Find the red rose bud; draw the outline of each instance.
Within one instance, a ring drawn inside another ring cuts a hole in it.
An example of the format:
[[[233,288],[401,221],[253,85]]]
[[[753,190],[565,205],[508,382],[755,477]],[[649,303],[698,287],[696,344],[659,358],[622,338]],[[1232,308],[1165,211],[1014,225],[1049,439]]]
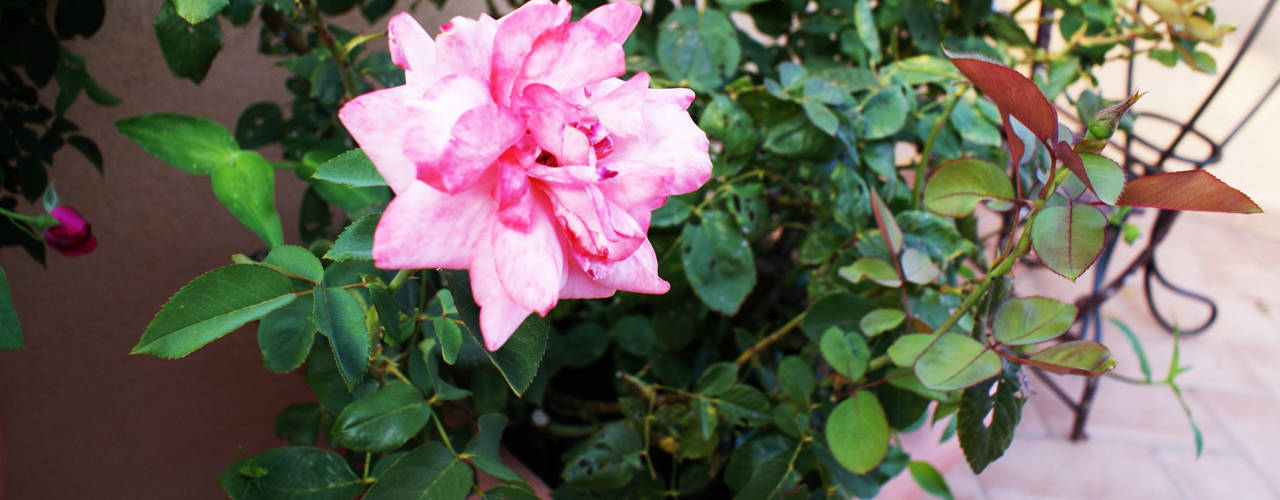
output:
[[[57,252],[70,257],[81,256],[92,252],[96,247],[97,242],[91,231],[91,225],[74,209],[64,206],[60,206],[53,209],[49,214],[58,221],[58,225],[46,229],[44,235],[46,243]]]

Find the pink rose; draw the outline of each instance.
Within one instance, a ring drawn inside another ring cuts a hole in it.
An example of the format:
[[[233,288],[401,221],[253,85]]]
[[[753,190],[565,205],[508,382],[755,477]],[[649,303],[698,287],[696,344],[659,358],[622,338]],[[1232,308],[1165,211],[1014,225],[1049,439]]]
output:
[[[544,316],[561,298],[603,298],[618,290],[665,294],[670,285],[658,276],[656,255],[646,235],[652,210],[664,205],[667,196],[695,191],[711,176],[707,138],[685,111],[695,95],[689,89],[648,89],[649,76],[642,72],[625,81],[616,78],[626,71],[622,45],[641,15],[640,7],[626,2],[608,4],[571,23],[569,3],[534,0],[501,18],[453,19],[433,41],[410,15],[402,13],[389,20],[391,59],[406,72],[406,85],[365,94],[344,105],[338,116],[396,193],[377,227],[372,254],[379,268],[468,268],[487,348],[497,350],[532,311]]]
[[[46,243],[57,252],[70,257],[80,256],[91,253],[96,247],[96,238],[92,233],[90,224],[74,209],[64,206],[58,206],[48,213],[58,221],[59,225],[47,228],[44,233]]]

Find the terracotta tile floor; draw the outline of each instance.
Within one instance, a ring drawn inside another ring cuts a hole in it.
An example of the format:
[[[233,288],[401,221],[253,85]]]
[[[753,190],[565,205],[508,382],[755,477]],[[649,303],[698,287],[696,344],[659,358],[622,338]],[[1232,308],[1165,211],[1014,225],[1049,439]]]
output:
[[[1280,96],[1272,96],[1251,123],[1236,137],[1212,172],[1247,193],[1269,213],[1258,215],[1187,214],[1179,218],[1157,257],[1170,281],[1214,298],[1220,310],[1212,329],[1182,341],[1181,362],[1193,368],[1178,379],[1204,438],[1204,454],[1196,459],[1190,426],[1169,389],[1131,385],[1112,379],[1102,380],[1086,430],[1087,441],[1068,441],[1073,415],[1038,378],[1030,378],[1031,401],[1024,408],[1023,425],[1005,456],[976,477],[962,461],[945,474],[957,498],[978,499],[1075,498],[1106,499],[1280,499],[1280,264],[1280,168],[1274,148],[1280,136]],[[1227,88],[1228,94],[1206,114],[1206,133],[1221,138],[1280,71],[1280,13],[1273,13],[1267,30]],[[1142,342],[1157,379],[1166,374],[1174,339],[1159,327],[1144,303],[1141,278],[1134,278],[1126,289],[1103,307],[1104,318],[1116,318],[1131,327]],[[1141,89],[1150,92],[1138,107],[1185,117],[1212,84],[1212,78],[1176,72],[1141,64],[1136,75]],[[1084,293],[1093,279],[1089,273],[1073,284],[1042,270],[1021,269],[1018,276],[1021,295],[1041,294],[1070,302]],[[1141,377],[1134,353],[1118,328],[1104,324],[1104,340],[1120,363],[1115,373]],[[1183,325],[1201,323],[1207,308],[1165,292],[1155,294],[1163,309]],[[1243,26],[1234,36],[1239,44],[1262,1],[1217,2],[1219,17]],[[1126,264],[1139,247],[1120,248],[1112,272]],[[1219,68],[1224,68],[1235,48],[1228,42],[1218,53]],[[1101,80],[1123,83],[1121,71],[1103,73]],[[1079,393],[1080,381],[1061,378],[1073,394]],[[1153,218],[1148,213],[1136,219],[1145,231]]]

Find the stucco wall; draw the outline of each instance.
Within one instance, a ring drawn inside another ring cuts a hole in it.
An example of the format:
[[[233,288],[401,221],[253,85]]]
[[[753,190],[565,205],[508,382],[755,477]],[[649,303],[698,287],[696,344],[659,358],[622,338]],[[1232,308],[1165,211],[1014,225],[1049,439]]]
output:
[[[241,29],[222,21],[225,46],[202,85],[172,77],[165,67],[151,26],[162,0],[109,1],[103,28],[90,40],[69,42],[68,49],[86,58],[89,70],[102,86],[124,99],[120,106],[104,109],[82,96],[68,114],[102,148],[106,175],[100,177],[85,159],[68,146],[57,155],[51,176],[65,204],[74,206],[90,220],[100,243],[95,254],[73,259],[50,252],[47,269],[42,269],[17,248],[0,249],[0,264],[6,271],[27,342],[19,351],[0,351],[0,430],[8,499],[225,498],[214,479],[232,460],[284,444],[272,435],[273,416],[288,404],[311,399],[300,374],[274,375],[263,368],[252,328],[235,332],[180,361],[127,355],[152,316],[178,288],[201,273],[228,263],[231,254],[259,250],[262,244],[216,202],[207,179],[186,174],[160,163],[113,129],[114,119],[152,112],[178,112],[209,117],[230,128],[246,105],[263,100],[285,102],[284,71],[256,53],[259,21]],[[304,185],[288,172],[278,172],[276,203],[285,224],[286,241],[297,242],[296,217]],[[424,1],[415,14],[424,25],[432,28],[448,18]],[[365,34],[382,29],[353,14],[335,22]],[[446,10],[450,15],[478,13],[478,2],[452,1]],[[267,158],[279,159],[279,149],[266,149]],[[54,84],[42,96],[52,104]]]

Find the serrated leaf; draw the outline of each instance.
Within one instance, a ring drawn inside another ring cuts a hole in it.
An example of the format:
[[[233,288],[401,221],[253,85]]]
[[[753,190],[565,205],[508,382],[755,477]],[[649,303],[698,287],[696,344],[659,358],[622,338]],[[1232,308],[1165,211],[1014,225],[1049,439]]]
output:
[[[1044,297],[1031,297],[1010,299],[1003,303],[997,311],[992,326],[993,335],[996,341],[1008,345],[1028,345],[1054,338],[1065,332],[1074,322],[1077,312],[1075,306]]]
[[[325,254],[325,258],[338,261],[350,259],[367,260],[373,260],[372,254],[373,238],[382,213],[376,213],[362,217],[349,225],[340,233],[332,248]]]
[[[284,243],[281,222],[274,203],[274,172],[270,164],[259,153],[252,151],[239,151],[233,155],[231,161],[218,165],[210,174],[213,191],[218,200],[245,226],[254,232],[272,249]]]
[[[285,447],[271,450],[261,454],[234,462],[218,478],[218,482],[231,498],[237,500],[263,500],[285,498],[312,500],[350,500],[364,490],[365,486],[350,468],[343,457],[334,452],[308,447]]]
[[[1020,387],[1015,376],[1006,376],[986,381],[965,390],[962,396],[956,419],[956,431],[966,459],[974,473],[980,473],[991,463],[1002,456],[1012,442],[1015,429],[1020,419],[1022,406],[1026,399],[1015,396]],[[990,394],[991,385],[999,380],[994,396]],[[983,424],[989,413],[991,417],[991,425]]]
[[[1118,205],[1151,207],[1164,209],[1240,213],[1261,213],[1262,211],[1247,195],[1221,181],[1206,171],[1197,169],[1187,171],[1163,173],[1139,177],[1127,183],[1117,202]]]
[[[1104,346],[1094,341],[1080,340],[1074,340],[1055,345],[1044,349],[1034,354],[1026,362],[1029,366],[1059,374],[1071,374],[1089,376],[1098,376],[1113,370],[1117,361],[1111,358],[1109,350]]]
[[[944,52],[951,61],[982,93],[995,102],[1002,116],[1012,158],[1021,158],[1024,149],[1035,149],[1024,144],[1013,131],[1009,123],[1009,116],[1014,117],[1033,133],[1043,143],[1057,138],[1058,123],[1056,110],[1032,81],[1017,71],[981,54],[947,51],[944,47]]]
[[[966,158],[944,163],[927,181],[924,192],[924,203],[929,210],[942,215],[953,217],[967,217],[979,201],[993,200],[989,207],[996,211],[1011,209],[1016,196],[1007,175],[997,166],[985,160]]]
[[[841,401],[829,415],[825,432],[827,445],[837,462],[846,469],[856,474],[863,474],[869,472],[882,462],[888,450],[890,429],[883,408],[871,391],[859,391],[852,396]]]
[[[432,415],[431,408],[416,387],[399,383],[383,386],[373,394],[350,403],[336,416],[331,432],[341,445],[356,451],[375,452],[392,451],[402,446],[427,424]]]
[[[306,359],[312,348],[317,329],[313,320],[314,306],[312,296],[301,296],[289,304],[268,314],[261,319],[257,332],[259,347],[262,353],[264,365],[267,369],[277,373],[289,372],[299,367]]]
[[[288,279],[276,271],[257,265],[231,265],[205,273],[181,288],[161,309],[150,323],[139,342],[132,350],[131,354],[145,353],[164,358],[182,357],[251,321],[259,319],[271,312],[285,306],[297,298]]]
[[[290,275],[316,283],[320,282],[323,278],[324,272],[323,264],[307,249],[293,245],[282,245],[271,250],[263,262],[287,271],[286,275]]]
[[[336,156],[320,165],[312,175],[313,178],[355,187],[374,187],[387,185],[385,180],[362,150],[355,149]]]
[[[364,377],[369,368],[370,340],[366,325],[364,309],[352,291],[335,287],[328,287],[322,284],[314,288],[314,319],[319,330],[328,339],[341,376],[349,390]]]
[[[1045,207],[1032,222],[1031,232],[1032,246],[1043,263],[1053,271],[1069,279],[1074,280],[1090,267],[1102,251],[1105,241],[1105,233],[1106,219],[1098,209],[1087,205],[1065,205]]]
[[[116,128],[152,155],[181,170],[198,175],[208,175],[218,166],[232,162],[240,148],[235,139],[226,129],[216,122],[201,117],[164,113],[156,113],[117,120],[115,124]]]
[[[752,250],[742,233],[722,211],[707,211],[702,213],[702,224],[686,224],[681,235],[681,252],[686,274],[695,293],[711,309],[726,315],[734,315],[756,283],[755,263]]]
[[[365,496],[365,500],[461,500],[467,496],[474,478],[474,473],[471,467],[457,457],[438,441],[434,441],[412,451],[395,462],[382,475]]]
[[[1002,361],[999,355],[979,342],[965,335],[944,332],[940,337],[936,338],[915,361],[914,368],[916,375],[925,386],[933,390],[946,391],[969,387],[999,374],[1002,368]]]

